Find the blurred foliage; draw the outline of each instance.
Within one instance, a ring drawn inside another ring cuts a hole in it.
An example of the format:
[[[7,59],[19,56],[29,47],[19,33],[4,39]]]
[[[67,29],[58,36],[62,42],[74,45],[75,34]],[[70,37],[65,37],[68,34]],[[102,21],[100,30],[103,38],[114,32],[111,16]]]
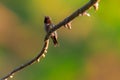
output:
[[[120,62],[119,64],[120,58],[120,49],[119,51],[120,45],[120,25],[119,21],[120,17],[119,4],[119,0],[112,1],[108,0],[100,1],[99,11],[95,12],[92,8],[88,11],[91,15],[91,17],[82,16],[84,17],[78,17],[73,21],[72,26],[72,30],[68,30],[64,28],[58,29],[59,41],[59,47],[54,48],[52,42],[51,43],[47,54],[45,59],[44,59],[39,63],[32,65],[27,68],[16,74],[13,80],[120,80]],[[43,20],[45,15],[49,15],[52,19],[55,24],[62,20],[69,15],[74,11],[83,5],[90,0],[81,0],[83,1],[78,0],[74,1],[72,0],[66,1],[68,0],[50,0],[52,1],[44,0],[0,0],[0,77],[4,76],[7,73],[16,67],[28,61],[37,55],[41,48],[43,43],[43,39],[45,34],[43,26]]]

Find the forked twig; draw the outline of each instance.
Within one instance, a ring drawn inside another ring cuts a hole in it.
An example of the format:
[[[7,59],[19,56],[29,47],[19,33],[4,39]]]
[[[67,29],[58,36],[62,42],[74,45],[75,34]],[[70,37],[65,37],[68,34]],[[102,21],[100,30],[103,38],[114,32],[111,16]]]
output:
[[[74,19],[81,14],[84,14],[87,10],[93,6],[97,11],[98,7],[98,4],[100,0],[90,0],[89,2],[82,7],[77,10],[69,16],[62,21],[56,25],[55,26],[55,27],[50,30],[46,35],[44,40],[44,44],[43,47],[38,55],[31,60],[26,63],[21,65],[15,69],[14,69],[9,73],[2,78],[0,80],[7,80],[9,78],[13,78],[13,75],[17,72],[23,69],[36,62],[40,60],[38,59],[41,59],[41,57],[45,57],[45,53],[47,53],[47,51],[49,44],[49,38],[52,32],[56,31],[56,30],[65,25],[72,21]]]

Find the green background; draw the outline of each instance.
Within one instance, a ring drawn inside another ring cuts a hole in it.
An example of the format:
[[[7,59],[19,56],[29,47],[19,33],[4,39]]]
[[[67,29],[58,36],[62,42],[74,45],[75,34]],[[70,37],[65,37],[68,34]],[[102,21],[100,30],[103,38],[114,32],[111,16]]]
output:
[[[50,39],[50,45],[48,51],[45,58],[40,61],[40,63],[36,63],[15,74],[14,78],[9,80],[120,80],[120,25],[120,21],[119,0],[109,1],[111,0],[101,0],[98,11],[94,11],[92,7],[88,12],[92,15],[89,17],[85,16],[77,17],[72,23],[72,30],[69,30],[63,27],[58,30],[58,35],[59,47],[54,47],[52,42]],[[34,0],[0,0],[0,77],[2,77],[15,68],[20,65],[30,60],[38,54],[42,47],[45,34],[44,29],[44,25],[43,21],[45,16],[47,15],[51,17],[54,24],[56,24],[72,13],[74,11],[79,8],[90,0],[75,0],[77,1],[71,0]]]

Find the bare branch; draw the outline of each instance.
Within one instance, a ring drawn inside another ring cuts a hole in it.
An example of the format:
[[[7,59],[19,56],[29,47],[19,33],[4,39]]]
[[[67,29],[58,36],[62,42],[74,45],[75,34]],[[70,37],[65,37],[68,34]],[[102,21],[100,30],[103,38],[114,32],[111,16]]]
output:
[[[0,80],[5,80],[10,77],[11,79],[12,77],[15,73],[28,66],[34,63],[40,59],[38,58],[44,57],[43,54],[45,54],[47,51],[49,44],[49,40],[50,39],[46,40],[43,47],[41,51],[35,58],[30,61],[26,62],[28,63],[23,64],[9,73],[9,74],[2,78]]]
[[[46,35],[45,40],[49,39],[50,34],[61,27],[65,25],[74,19],[81,14],[83,14],[83,13],[87,11],[85,10],[87,10],[93,6],[94,8],[94,5],[100,1],[101,0],[90,0],[89,2],[82,7],[77,10],[69,16],[62,21],[56,25],[55,26],[54,28],[50,30],[48,34]],[[97,5],[97,7],[98,7],[98,6]]]
[[[17,72],[23,69],[36,62],[39,62],[39,59],[41,59],[41,57],[45,57],[45,53],[47,53],[47,51],[49,44],[49,38],[52,32],[56,31],[56,30],[65,25],[72,21],[74,19],[81,14],[85,13],[86,11],[87,10],[93,6],[95,9],[98,9],[98,2],[101,0],[90,0],[89,2],[79,9],[77,10],[69,16],[62,21],[56,25],[55,26],[55,27],[50,30],[46,35],[44,40],[44,44],[43,47],[38,55],[31,60],[24,64],[23,64],[10,72],[10,73],[6,75],[2,78],[0,80],[7,80],[9,78],[13,78],[13,75]]]

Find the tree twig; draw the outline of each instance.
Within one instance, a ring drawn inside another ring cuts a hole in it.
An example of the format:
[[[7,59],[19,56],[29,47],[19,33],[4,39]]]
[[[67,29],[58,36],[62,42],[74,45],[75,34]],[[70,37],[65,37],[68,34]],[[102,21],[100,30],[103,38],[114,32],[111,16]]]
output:
[[[98,7],[98,6],[94,4],[99,4],[97,3],[101,0],[90,0],[89,2],[82,7],[77,10],[69,16],[56,25],[55,26],[55,27],[50,30],[46,35],[44,40],[44,44],[43,47],[38,55],[31,60],[26,63],[21,65],[15,69],[14,69],[9,73],[2,78],[0,80],[7,80],[8,78],[12,78],[15,73],[25,68],[38,61],[40,61],[38,60],[42,57],[45,57],[45,53],[47,53],[47,51],[49,44],[49,38],[52,32],[56,31],[56,30],[65,25],[74,19],[78,16],[80,15],[78,14],[83,14],[83,13],[87,11],[85,10],[87,10],[93,6],[96,10]]]

